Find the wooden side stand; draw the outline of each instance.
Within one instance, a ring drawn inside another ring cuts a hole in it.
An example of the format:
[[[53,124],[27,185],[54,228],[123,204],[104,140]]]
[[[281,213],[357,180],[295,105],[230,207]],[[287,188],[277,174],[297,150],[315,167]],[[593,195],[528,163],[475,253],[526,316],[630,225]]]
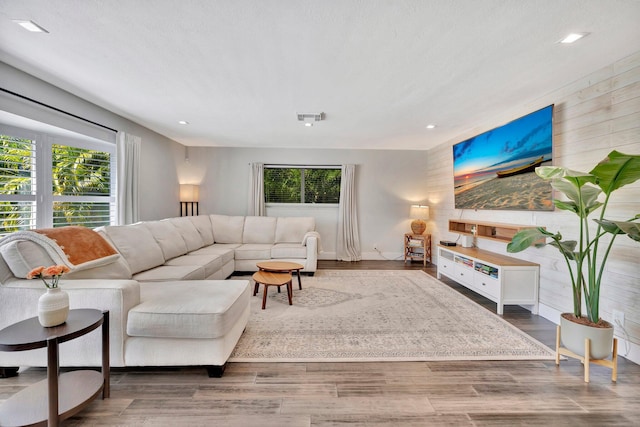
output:
[[[406,233],[404,236],[404,262],[416,260],[423,262],[423,266],[426,267],[427,259],[430,263],[432,262],[431,247],[431,234],[420,234]],[[420,246],[414,246],[411,241],[421,241]]]
[[[590,348],[591,340],[587,338],[585,340],[585,356],[583,357],[567,349],[560,346],[560,334],[561,328],[559,324],[557,327],[556,346],[556,365],[559,365],[560,361],[560,355],[566,356],[580,360],[584,366],[584,381],[588,383],[589,381],[590,363],[592,363],[610,368],[613,372],[611,377],[613,382],[617,382],[617,338],[613,338],[613,343],[612,356],[611,360],[605,359],[590,359]]]

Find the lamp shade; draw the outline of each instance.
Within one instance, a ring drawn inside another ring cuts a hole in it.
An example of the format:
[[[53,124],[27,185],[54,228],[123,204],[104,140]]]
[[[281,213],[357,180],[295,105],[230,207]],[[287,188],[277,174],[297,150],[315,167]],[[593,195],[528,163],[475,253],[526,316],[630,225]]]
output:
[[[422,205],[412,205],[410,209],[410,216],[413,220],[411,224],[412,233],[415,234],[420,235],[424,233],[426,229],[426,224],[425,220],[429,218],[429,207]]]
[[[180,202],[199,202],[199,186],[190,184],[180,184],[180,192],[179,196],[180,198]]]
[[[412,205],[410,209],[410,218],[413,219],[420,219],[425,220],[429,219],[429,206],[421,205]]]

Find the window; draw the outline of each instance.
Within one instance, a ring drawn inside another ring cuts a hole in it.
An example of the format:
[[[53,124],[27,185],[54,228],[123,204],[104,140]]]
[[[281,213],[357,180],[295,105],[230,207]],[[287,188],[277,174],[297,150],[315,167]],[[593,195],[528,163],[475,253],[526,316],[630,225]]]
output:
[[[52,165],[53,223],[54,227],[69,225],[83,225],[92,228],[111,224],[111,154],[108,152],[54,144],[52,148]]]
[[[115,213],[115,188],[114,184],[115,168],[115,145],[91,140],[80,140],[10,127],[0,126],[0,236],[18,230],[75,225],[83,225],[91,228],[114,223]]]
[[[35,142],[29,139],[4,135],[0,135],[1,142],[0,163],[0,184],[1,188],[0,209],[0,235],[17,230],[36,228],[36,199]]]
[[[315,204],[338,204],[340,196],[341,169],[332,167],[317,167],[301,166],[297,167],[287,166],[264,166],[264,190],[266,203],[292,203]]]

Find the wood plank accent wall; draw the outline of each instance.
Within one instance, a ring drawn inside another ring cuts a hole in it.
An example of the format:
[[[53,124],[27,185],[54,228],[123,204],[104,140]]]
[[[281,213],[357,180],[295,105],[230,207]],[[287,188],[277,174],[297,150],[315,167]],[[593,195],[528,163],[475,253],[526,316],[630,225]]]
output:
[[[555,104],[554,119],[554,164],[587,171],[614,149],[631,154],[640,154],[640,51],[567,86],[517,108],[507,106],[509,119],[486,124],[429,151],[427,163],[429,192],[428,201],[431,211],[430,231],[436,244],[440,239],[455,240],[458,236],[448,231],[448,220],[458,218],[545,226],[549,231],[561,230],[566,238],[578,231],[575,215],[562,211],[547,212],[454,210],[452,145],[480,133],[550,104]],[[610,257],[601,299],[601,316],[607,320],[612,320],[612,310],[619,310],[625,313],[625,328],[628,336],[620,336],[635,344],[640,344],[640,244],[624,237],[618,239]],[[514,256],[541,264],[540,303],[562,312],[572,310],[570,287],[564,261],[555,248],[547,247],[541,249],[532,248]],[[627,219],[640,211],[640,182],[616,191],[610,203],[607,217],[614,219]],[[507,255],[506,244],[479,240],[478,247]],[[623,347],[620,354],[625,354]]]

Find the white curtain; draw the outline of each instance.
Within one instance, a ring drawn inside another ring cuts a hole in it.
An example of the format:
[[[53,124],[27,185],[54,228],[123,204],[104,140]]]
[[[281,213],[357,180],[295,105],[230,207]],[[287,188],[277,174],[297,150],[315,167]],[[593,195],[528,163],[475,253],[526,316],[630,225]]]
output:
[[[121,131],[117,135],[116,155],[117,153],[117,204],[118,208],[117,217],[117,223],[120,225],[130,224],[139,221],[139,172],[140,160],[141,138]]]
[[[355,178],[356,167],[352,164],[342,165],[340,195],[338,225],[337,248],[337,259],[343,261],[357,261],[361,260],[361,249],[358,229]]]
[[[266,210],[264,200],[264,163],[250,163],[250,187],[248,205],[248,216],[266,216]]]

